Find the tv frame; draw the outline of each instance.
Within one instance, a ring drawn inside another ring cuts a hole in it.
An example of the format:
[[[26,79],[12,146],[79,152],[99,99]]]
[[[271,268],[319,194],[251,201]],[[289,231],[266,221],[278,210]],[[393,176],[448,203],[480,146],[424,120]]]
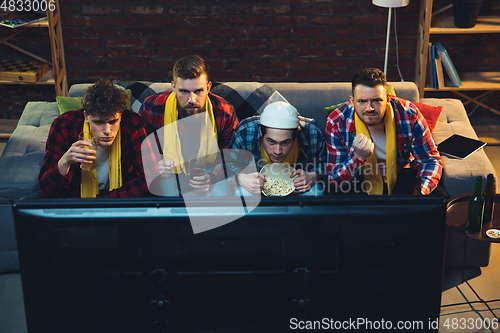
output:
[[[121,332],[168,332],[196,332],[223,327],[252,332],[285,332],[300,324],[332,325],[362,319],[377,325],[399,321],[423,323],[418,331],[435,331],[430,324],[438,319],[441,301],[445,232],[446,199],[442,198],[407,196],[360,196],[332,197],[315,197],[262,198],[259,206],[242,218],[218,228],[197,234],[192,232],[183,199],[165,198],[110,199],[104,200],[85,199],[19,200],[12,203],[17,235],[27,321],[29,332],[109,332],[117,329]],[[208,197],[197,201],[199,211],[211,216],[217,215],[217,208],[226,215],[241,202],[239,198],[222,200]],[[81,238],[71,236],[71,232],[78,234],[80,229],[85,234],[99,229],[100,233]],[[239,251],[237,256],[223,250],[224,244]],[[85,313],[72,302],[96,309]],[[163,237],[169,242],[150,241]],[[142,306],[136,307],[137,300],[143,300]],[[217,311],[219,306],[228,317]],[[140,319],[129,319],[139,313]],[[74,293],[70,286],[82,291]],[[96,294],[87,297],[84,291]]]

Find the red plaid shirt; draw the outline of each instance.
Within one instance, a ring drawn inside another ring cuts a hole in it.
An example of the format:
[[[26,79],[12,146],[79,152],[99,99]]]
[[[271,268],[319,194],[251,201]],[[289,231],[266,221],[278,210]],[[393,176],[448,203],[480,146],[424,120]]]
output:
[[[79,163],[71,165],[67,175],[61,175],[58,169],[57,163],[74,142],[78,141],[78,134],[82,131],[84,119],[83,110],[68,111],[56,118],[52,124],[46,144],[46,153],[39,177],[39,184],[42,197],[80,197],[81,170]],[[122,182],[123,186],[118,189],[98,195],[98,197],[108,197],[112,198],[125,197],[138,197],[148,193],[143,167],[143,158],[154,159],[152,150],[143,156],[141,152],[141,144],[146,138],[146,130],[140,117],[132,111],[127,110],[122,113],[120,126],[121,134],[121,154]]]
[[[216,123],[218,139],[218,144],[221,151],[228,148],[235,129],[238,124],[238,120],[233,106],[228,102],[215,94],[209,93],[208,96],[212,104],[214,112],[214,118]],[[164,121],[165,105],[168,97],[173,91],[168,91],[147,97],[138,113],[143,119],[146,125],[147,130],[149,134],[163,127],[164,125]]]
[[[392,96],[387,97],[393,108],[396,125],[397,165],[404,168],[409,162],[411,166],[418,166],[419,170],[418,174],[422,179],[422,188],[423,194],[428,195],[437,186],[442,174],[442,162],[436,146],[426,122],[416,106],[409,101]],[[332,112],[327,120],[326,133],[327,150],[328,154],[327,171],[331,182],[335,185],[339,185],[344,181],[349,181],[355,176],[359,175],[362,166],[366,163],[366,159],[360,161],[354,154],[353,143],[355,136],[354,109],[351,103],[347,102]]]

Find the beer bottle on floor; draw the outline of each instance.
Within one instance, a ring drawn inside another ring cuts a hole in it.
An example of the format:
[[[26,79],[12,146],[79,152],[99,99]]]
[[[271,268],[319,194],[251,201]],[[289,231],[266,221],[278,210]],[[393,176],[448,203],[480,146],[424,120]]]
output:
[[[493,218],[495,199],[496,185],[494,177],[492,173],[488,174],[484,194],[483,194],[485,202],[484,207],[483,224],[490,222]]]
[[[466,233],[469,233],[473,234],[479,232],[481,229],[483,217],[484,202],[484,198],[482,194],[482,186],[483,176],[477,176],[477,178],[474,192],[471,196],[469,200],[467,221],[466,226]]]
[[[412,194],[415,195],[422,195],[421,192],[421,184],[422,178],[418,176],[417,176],[415,181],[414,184],[414,189]]]

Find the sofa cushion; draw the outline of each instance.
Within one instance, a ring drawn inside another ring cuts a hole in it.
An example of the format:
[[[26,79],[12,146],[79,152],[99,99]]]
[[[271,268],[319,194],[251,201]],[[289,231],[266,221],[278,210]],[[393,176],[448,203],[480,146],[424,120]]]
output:
[[[442,111],[442,106],[433,106],[415,102],[413,102],[417,107],[425,119],[429,128],[431,133],[433,133],[435,127],[439,117]]]
[[[258,82],[227,82],[223,83],[214,83],[211,89],[211,92],[223,98],[234,106],[237,116],[240,121],[245,118],[253,116],[262,113],[265,107],[271,103],[281,101],[289,103],[278,91],[265,84]]]
[[[82,105],[81,103],[82,97],[72,97],[56,96],[56,100],[60,114],[64,114],[65,112],[70,111],[81,109],[82,109]]]

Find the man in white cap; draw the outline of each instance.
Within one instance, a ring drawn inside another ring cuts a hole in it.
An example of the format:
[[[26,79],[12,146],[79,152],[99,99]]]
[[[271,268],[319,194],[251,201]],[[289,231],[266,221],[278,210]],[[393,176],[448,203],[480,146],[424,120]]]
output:
[[[264,165],[271,163],[286,163],[295,167],[296,171],[292,173],[291,178],[295,177],[293,181],[297,192],[303,195],[323,195],[323,177],[325,173],[326,159],[326,148],[324,135],[313,119],[305,118],[299,115],[296,108],[286,102],[276,102],[268,105],[260,116],[249,117],[240,122],[235,131],[229,147],[231,149],[241,149],[251,152],[257,164],[257,172],[251,173],[240,172],[235,177],[236,182],[245,190],[253,194],[261,194],[266,178],[259,172]]]

